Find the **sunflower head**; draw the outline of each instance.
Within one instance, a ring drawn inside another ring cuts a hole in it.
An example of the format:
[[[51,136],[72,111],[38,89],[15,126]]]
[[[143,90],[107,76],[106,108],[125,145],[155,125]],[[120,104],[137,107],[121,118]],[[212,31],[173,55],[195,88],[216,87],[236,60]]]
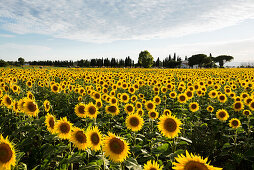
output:
[[[161,120],[158,123],[158,128],[160,132],[161,130],[161,133],[165,136],[169,138],[173,138],[177,136],[180,132],[180,125],[182,124],[180,120],[170,114],[169,115],[165,115],[161,116],[159,120]]]
[[[81,129],[76,127],[77,128],[73,128],[73,131],[72,131],[70,136],[70,140],[74,145],[76,147],[80,150],[86,150],[86,149],[88,146],[87,136],[85,132],[83,132],[85,131]]]
[[[199,110],[199,104],[197,102],[193,102],[189,104],[189,108],[191,112],[195,112]]]
[[[37,103],[35,101],[28,98],[26,98],[24,102],[25,102],[23,106],[24,106],[23,109],[26,114],[30,116],[33,116],[34,117],[38,115],[39,111],[39,109]]]
[[[43,104],[44,108],[46,112],[49,112],[50,108],[50,102],[47,100],[45,100]]]
[[[96,125],[95,127],[93,127],[89,128],[87,132],[87,136],[88,144],[91,149],[96,151],[99,150],[100,150],[102,143],[102,137],[101,133]]]
[[[144,121],[142,117],[138,114],[131,114],[127,116],[126,119],[125,123],[126,123],[127,128],[133,131],[139,131],[142,127],[144,123]]]
[[[156,107],[154,102],[149,100],[150,101],[146,101],[145,103],[145,107],[147,111],[150,111],[155,109],[155,107]]]
[[[5,138],[1,135],[0,136],[0,169],[11,169],[12,166],[15,166],[16,162],[16,154],[14,148],[12,144],[8,139],[8,138],[9,137]]]
[[[244,108],[244,104],[240,101],[235,101],[237,102],[234,102],[232,107],[233,107],[234,110],[238,112],[239,111],[240,111]]]
[[[170,115],[171,113],[172,112],[168,109],[165,109],[163,112],[164,115]]]
[[[85,111],[87,116],[91,118],[97,118],[98,110],[96,106],[97,105],[94,105],[91,101],[87,106],[86,104]]]
[[[179,94],[178,97],[179,98],[177,98],[179,103],[186,103],[187,99],[187,98],[186,94],[182,93],[183,94]]]
[[[129,151],[129,146],[127,142],[123,139],[121,137],[117,136],[114,134],[109,132],[108,136],[105,137],[103,141],[103,150],[105,153],[105,155],[109,157],[109,159],[113,161],[114,162],[122,162],[128,157]]]
[[[54,115],[47,113],[47,115],[45,117],[45,123],[47,127],[47,129],[50,133],[55,134],[55,129],[56,119]]]
[[[229,115],[227,111],[223,109],[219,109],[216,113],[216,115],[217,119],[218,119],[222,121],[226,121],[229,117]]]
[[[119,109],[117,105],[110,105],[106,106],[105,110],[106,108],[106,113],[111,114],[114,116],[119,114]]]
[[[13,101],[11,97],[9,95],[5,94],[2,99],[2,103],[8,108],[11,108],[13,103]]]
[[[86,114],[85,109],[86,105],[82,103],[80,103],[76,105],[74,111],[75,109],[75,112],[78,117],[85,118],[86,116]]]
[[[213,112],[214,110],[214,108],[212,106],[208,106],[207,109],[208,112]]]
[[[134,113],[135,109],[136,108],[132,105],[134,104],[126,104],[125,107],[125,109],[124,109],[127,114],[131,114]]]
[[[241,123],[239,119],[235,118],[232,118],[229,122],[229,126],[235,129],[239,127],[240,127]]]
[[[149,118],[153,119],[157,119],[159,115],[159,113],[158,112],[154,110],[150,110],[148,113]]]
[[[65,116],[64,118],[60,118],[60,120],[56,123],[55,128],[56,128],[55,130],[58,135],[59,138],[64,139],[69,139],[71,135],[72,125],[73,124],[69,122]]]
[[[182,170],[180,169],[187,170],[214,170],[222,170],[222,168],[212,167],[214,166],[209,165],[209,163],[207,163],[208,158],[203,159],[201,156],[190,154],[186,149],[186,156],[182,155],[184,154],[177,155],[179,156],[175,158],[177,162],[178,163],[174,162],[173,161],[173,165],[172,169],[177,170]]]
[[[252,115],[251,111],[249,110],[244,110],[243,113],[243,115],[248,117],[248,116]]]
[[[144,164],[144,170],[162,170],[163,166],[161,166],[155,161],[149,160],[149,162],[148,160],[146,164]]]

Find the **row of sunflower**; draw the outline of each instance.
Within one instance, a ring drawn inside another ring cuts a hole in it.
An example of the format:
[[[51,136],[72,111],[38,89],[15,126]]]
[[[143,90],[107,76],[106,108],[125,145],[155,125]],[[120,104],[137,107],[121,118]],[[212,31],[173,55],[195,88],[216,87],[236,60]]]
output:
[[[251,168],[251,159],[253,124],[252,111],[254,110],[253,89],[253,70],[249,69],[172,70],[140,69],[55,69],[51,68],[39,69],[21,69],[11,68],[9,69],[0,69],[0,93],[3,116],[16,116],[22,120],[15,119],[17,126],[27,126],[26,120],[34,122],[41,139],[57,148],[62,143],[67,146],[71,143],[71,149],[76,153],[64,151],[60,154],[54,154],[50,156],[67,158],[87,152],[85,163],[78,161],[72,163],[64,168],[81,168],[90,165],[94,168],[114,168],[115,164],[119,164],[120,168],[138,169],[142,168],[147,169],[220,169],[212,166],[198,154],[209,158],[213,164],[228,169],[243,167]],[[25,160],[30,168],[50,166],[60,167],[63,162],[56,159],[46,160],[42,155],[46,166],[39,165],[38,160],[34,162],[29,162],[29,153],[25,154]],[[49,134],[43,131],[41,124],[35,124],[41,120],[45,120]],[[29,134],[22,132],[19,137],[13,137],[17,142]],[[7,125],[3,128],[0,133],[10,135]],[[112,162],[107,165],[107,157]],[[196,153],[190,155],[188,151]],[[102,164],[97,161],[103,160]],[[11,127],[16,130],[20,128]],[[59,137],[56,141],[54,137]]]

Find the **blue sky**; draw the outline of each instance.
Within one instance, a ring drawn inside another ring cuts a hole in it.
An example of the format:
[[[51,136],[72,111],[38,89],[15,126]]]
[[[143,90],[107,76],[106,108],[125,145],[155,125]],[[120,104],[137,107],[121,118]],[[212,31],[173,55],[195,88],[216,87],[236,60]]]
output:
[[[245,61],[254,62],[254,0],[248,0],[147,0],[130,0],[126,1],[122,0],[61,0],[57,1],[47,0],[2,0],[0,3],[0,58],[6,60],[17,60],[18,57],[23,57],[27,60],[71,60],[88,59],[98,57],[110,57],[123,58],[129,56],[137,61],[139,52],[143,50],[148,50],[156,60],[157,57],[163,58],[175,52],[181,57],[188,56],[199,53],[211,54],[215,56],[223,54],[235,56],[235,62],[241,62]]]

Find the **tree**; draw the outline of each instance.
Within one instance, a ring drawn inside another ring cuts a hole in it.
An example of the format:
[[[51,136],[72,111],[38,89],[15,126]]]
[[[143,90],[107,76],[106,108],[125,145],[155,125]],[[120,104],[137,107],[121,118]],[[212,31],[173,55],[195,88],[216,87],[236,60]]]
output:
[[[25,58],[20,57],[19,56],[18,61],[20,65],[20,66],[24,65],[25,60],[23,59]]]
[[[197,66],[201,67],[203,63],[203,59],[208,57],[206,56],[208,55],[202,54],[195,54],[197,55],[192,55],[192,56],[188,58],[188,62],[189,66],[193,67],[195,65],[199,65]]]
[[[222,68],[226,62],[232,61],[234,58],[234,57],[226,55],[222,55],[215,57],[214,60],[217,64],[218,62],[221,68]]]
[[[8,63],[1,59],[0,62],[0,67],[3,67],[8,66]]]
[[[160,67],[161,66],[161,62],[158,56],[156,63],[155,62],[156,67]]]
[[[145,51],[141,51],[139,54],[139,56],[138,60],[139,64],[143,66],[145,68],[150,68],[153,64],[153,58],[151,54],[146,50]]]

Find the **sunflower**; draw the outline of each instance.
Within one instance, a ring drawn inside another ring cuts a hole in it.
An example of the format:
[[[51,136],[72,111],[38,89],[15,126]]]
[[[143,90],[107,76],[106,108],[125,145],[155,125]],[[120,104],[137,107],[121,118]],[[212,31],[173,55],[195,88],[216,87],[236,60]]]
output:
[[[50,133],[54,134],[55,132],[55,128],[56,118],[51,114],[47,113],[47,115],[45,117],[45,123],[47,127],[47,129]]]
[[[13,101],[11,97],[7,94],[5,94],[2,99],[2,103],[8,108],[11,108],[13,103]]]
[[[23,98],[19,100],[18,103],[18,109],[22,112],[24,112],[24,106],[26,98]]]
[[[177,97],[177,93],[173,91],[172,93],[171,91],[169,95],[171,99],[172,97],[173,99]]]
[[[26,84],[30,89],[33,85],[33,83],[31,81],[27,81]]]
[[[159,105],[161,102],[161,98],[159,96],[155,96],[153,99],[153,102],[157,105]]]
[[[235,129],[239,127],[241,124],[240,120],[236,118],[232,118],[229,122],[229,126]]]
[[[215,109],[211,106],[209,106],[205,109],[209,112],[213,112],[214,110]]]
[[[134,103],[137,101],[137,96],[135,95],[134,94],[131,98],[131,102]]]
[[[33,100],[27,98],[26,97],[25,102],[23,106],[23,109],[26,114],[30,116],[33,116],[34,117],[38,115],[39,111],[39,109],[37,103]]]
[[[117,105],[108,105],[110,106],[106,106],[105,111],[106,109],[106,113],[111,114],[114,116],[119,114],[119,109]]]
[[[96,104],[95,104],[98,109],[100,109],[103,105],[102,106],[102,101],[100,100],[96,100]]]
[[[118,99],[115,97],[111,97],[110,99],[110,103],[113,104],[117,104],[118,103]]]
[[[134,113],[135,109],[136,108],[132,105],[134,104],[126,104],[125,107],[125,109],[124,109],[127,114],[131,114]]]
[[[251,103],[250,101],[249,107],[253,112],[254,110],[254,101],[252,101]]]
[[[170,115],[171,113],[172,112],[168,109],[165,109],[163,112],[164,115]]]
[[[210,98],[216,98],[218,94],[219,93],[215,90],[211,90],[208,94]]]
[[[143,109],[137,109],[136,113],[141,116],[143,116],[144,112]]]
[[[185,92],[186,96],[187,96],[188,100],[192,98],[194,94],[193,93],[193,92],[189,90]]]
[[[12,166],[15,166],[16,162],[16,155],[13,144],[8,140],[8,136],[7,138],[4,138],[1,134],[0,136],[0,169],[4,169],[3,170],[7,169],[11,169]]]
[[[76,147],[80,150],[86,150],[87,146],[88,148],[88,143],[87,136],[83,129],[82,129],[75,127],[71,133],[70,138],[70,140],[74,145]]]
[[[242,114],[248,117],[248,116],[252,115],[251,111],[249,110],[244,110]]]
[[[244,104],[240,101],[235,101],[237,102],[234,102],[232,106],[235,111],[240,111],[244,108]]]
[[[127,128],[133,131],[139,131],[142,127],[144,123],[144,121],[142,117],[138,114],[131,114],[127,116],[126,119],[125,123],[126,123]]]
[[[61,91],[58,83],[54,84],[51,86],[51,91],[55,93],[57,93]]]
[[[98,110],[96,106],[97,105],[94,105],[91,101],[89,104],[85,106],[85,111],[87,116],[91,118],[95,118],[96,119],[98,114]]]
[[[137,109],[142,109],[142,103],[140,102],[136,102],[135,106],[136,106]]]
[[[126,103],[130,102],[129,101],[129,95],[127,93],[123,93],[122,95],[121,93],[121,102]]]
[[[153,119],[157,119],[159,115],[159,113],[158,112],[154,110],[151,110],[148,112],[149,118]]]
[[[180,125],[182,124],[180,120],[170,114],[168,115],[163,115],[159,118],[158,127],[159,131],[165,136],[169,138],[173,138],[177,136],[180,132]]]
[[[146,164],[144,164],[144,169],[142,170],[162,170],[163,166],[159,166],[159,164],[155,161],[153,161],[149,160],[149,162],[148,160]]]
[[[199,110],[199,104],[197,102],[193,102],[189,104],[189,108],[191,112],[195,112]]]
[[[177,97],[179,103],[186,103],[187,99],[187,98],[186,94],[182,93],[183,94],[179,94]]]
[[[58,135],[59,138],[64,139],[69,139],[71,135],[72,125],[73,124],[69,122],[65,116],[64,118],[60,118],[59,122],[58,120],[55,126],[55,130]]]
[[[179,156],[175,158],[178,163],[174,162],[173,163],[173,167],[171,167],[175,170],[208,170],[222,170],[222,168],[212,167],[214,166],[209,165],[209,163],[207,163],[208,158],[203,159],[202,157],[197,155],[189,154],[187,150],[186,151],[186,156],[182,155],[184,154],[177,155]]]
[[[127,142],[123,139],[121,137],[117,136],[114,134],[109,132],[108,134],[109,135],[105,137],[103,141],[103,150],[105,153],[105,155],[109,157],[109,159],[113,161],[114,162],[123,162],[128,156],[128,154],[130,154],[129,150],[129,146]]]
[[[155,105],[153,101],[150,100],[145,102],[145,107],[147,111],[154,110],[156,106]]]
[[[13,111],[17,113],[21,112],[20,111],[18,108],[18,102],[17,101],[13,101]]]
[[[229,117],[229,115],[227,111],[223,109],[219,109],[216,113],[216,115],[217,119],[218,119],[222,121],[226,121]]]
[[[27,98],[32,99],[30,100],[34,100],[35,97],[34,96],[31,91],[28,91],[27,94]]]
[[[85,118],[87,115],[85,111],[85,109],[86,105],[82,103],[80,103],[76,105],[74,109],[77,116],[83,118]]]
[[[46,112],[49,112],[50,108],[50,102],[47,100],[45,100],[43,104],[44,108]]]
[[[221,94],[217,96],[218,100],[222,103],[225,103],[227,100],[227,98],[225,94]]]
[[[90,128],[87,130],[87,138],[89,147],[91,147],[91,149],[96,151],[100,150],[102,143],[102,137],[101,133],[98,128],[99,127],[95,126]]]

